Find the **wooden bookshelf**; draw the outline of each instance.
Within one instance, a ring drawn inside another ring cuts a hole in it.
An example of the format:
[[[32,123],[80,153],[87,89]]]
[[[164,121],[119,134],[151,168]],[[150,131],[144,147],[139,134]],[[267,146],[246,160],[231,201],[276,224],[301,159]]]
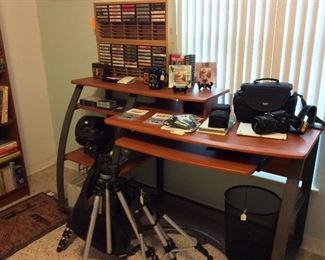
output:
[[[8,87],[8,100],[7,119],[5,119],[5,122],[0,123],[0,140],[4,140],[4,143],[10,141],[17,141],[17,149],[20,153],[16,156],[12,156],[14,152],[8,155],[4,156],[0,158],[0,207],[1,207],[18,199],[29,194],[29,190],[24,159],[20,138],[13,99],[12,94],[9,75],[7,68],[7,64],[4,46],[0,27],[0,86],[4,86]],[[16,176],[12,175],[15,185],[14,189],[6,187],[6,183],[4,179],[3,171],[7,170],[10,162],[14,162],[16,166],[20,164],[22,171],[22,178],[24,181],[24,183],[16,183]],[[1,181],[2,183],[2,189],[1,186]],[[3,103],[1,101],[1,106]]]
[[[112,76],[123,76],[127,75],[137,77],[142,77],[146,68],[153,67],[167,69],[168,63],[168,35],[167,31],[168,23],[168,4],[166,0],[155,0],[145,1],[140,1],[110,2],[106,3],[102,2],[94,3],[94,9],[96,20],[96,35],[98,51],[98,59],[100,63],[106,64],[112,68],[110,72]]]

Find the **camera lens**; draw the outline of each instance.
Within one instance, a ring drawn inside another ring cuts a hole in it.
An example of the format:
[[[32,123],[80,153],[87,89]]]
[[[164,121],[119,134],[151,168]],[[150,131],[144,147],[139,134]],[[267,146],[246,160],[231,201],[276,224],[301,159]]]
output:
[[[158,82],[157,81],[157,75],[153,74],[150,74],[150,81],[154,83]]]
[[[290,129],[290,119],[286,116],[282,116],[284,117],[280,117],[276,120],[278,120],[277,124],[278,126],[278,132],[283,133],[288,133]]]
[[[272,133],[277,131],[277,124],[276,119],[275,119],[271,116],[258,116],[254,118],[252,124],[252,128],[256,134],[267,134]]]

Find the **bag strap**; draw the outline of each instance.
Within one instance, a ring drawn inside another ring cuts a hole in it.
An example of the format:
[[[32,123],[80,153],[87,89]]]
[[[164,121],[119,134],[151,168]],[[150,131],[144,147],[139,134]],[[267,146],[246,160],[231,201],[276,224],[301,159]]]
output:
[[[317,116],[317,107],[308,105],[302,95],[295,92],[294,95],[298,96],[301,100],[302,105],[303,107],[302,109],[297,116],[295,116],[293,120],[292,125],[295,129],[296,130],[292,131],[293,133],[300,134],[304,134],[308,128],[313,128],[318,129],[325,130],[325,122],[318,117]]]
[[[270,81],[275,81],[277,85],[278,83],[279,85],[279,80],[274,78],[262,78],[254,80],[254,82],[252,83],[257,84],[261,82],[259,81],[267,81],[265,80]]]

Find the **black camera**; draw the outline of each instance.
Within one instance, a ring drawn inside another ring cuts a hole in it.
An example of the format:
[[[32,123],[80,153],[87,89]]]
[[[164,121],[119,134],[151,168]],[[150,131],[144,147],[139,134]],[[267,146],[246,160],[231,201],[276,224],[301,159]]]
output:
[[[146,71],[148,80],[148,84],[149,88],[154,89],[160,89],[166,87],[168,83],[168,78],[167,73],[164,69],[158,68],[148,68]]]
[[[97,152],[108,151],[113,148],[114,138],[114,131],[112,127],[105,124],[104,117],[93,116],[89,115],[90,116],[84,116],[80,118],[76,125],[75,130],[75,138],[78,143],[84,147],[84,152],[88,154],[93,155]]]
[[[284,133],[288,133],[292,122],[291,117],[286,111],[280,110],[278,111],[266,113],[262,116],[256,116],[253,120],[252,124],[252,128],[256,134],[268,134],[276,132]]]

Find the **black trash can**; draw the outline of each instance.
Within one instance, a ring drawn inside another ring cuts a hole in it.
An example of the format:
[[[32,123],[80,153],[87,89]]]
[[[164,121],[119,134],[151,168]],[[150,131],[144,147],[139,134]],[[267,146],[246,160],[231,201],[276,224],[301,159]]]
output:
[[[274,236],[281,204],[281,198],[272,191],[256,186],[241,185],[232,187],[226,190],[225,195],[225,222],[226,226],[225,233],[225,237],[226,255],[229,260],[267,260],[271,258]]]

